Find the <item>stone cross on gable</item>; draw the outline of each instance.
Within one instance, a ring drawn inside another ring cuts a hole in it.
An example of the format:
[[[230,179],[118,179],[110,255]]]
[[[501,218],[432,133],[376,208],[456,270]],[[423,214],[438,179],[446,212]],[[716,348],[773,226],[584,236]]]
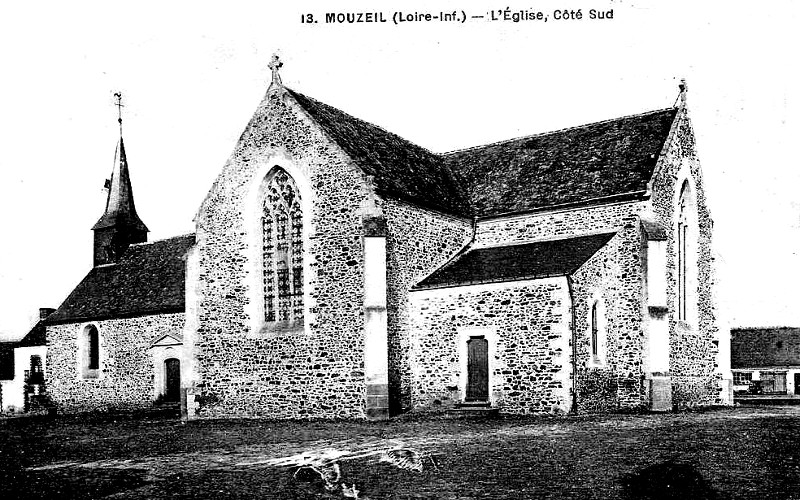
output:
[[[680,94],[680,100],[682,105],[684,106],[686,105],[686,101],[688,89],[688,86],[685,79],[681,79],[679,86]]]
[[[274,54],[270,63],[269,62],[269,67],[272,71],[272,83],[277,84],[281,84],[281,78],[280,80],[279,69],[284,65],[279,59],[278,55]]]

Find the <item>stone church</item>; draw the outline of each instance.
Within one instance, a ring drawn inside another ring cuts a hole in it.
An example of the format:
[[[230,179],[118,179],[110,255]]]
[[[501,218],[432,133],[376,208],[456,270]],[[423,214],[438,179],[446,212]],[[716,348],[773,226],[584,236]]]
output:
[[[273,58],[271,85],[195,215],[196,233],[148,243],[147,228],[136,212],[124,145],[121,137],[104,213],[94,226],[94,267],[47,321],[47,389],[59,411],[148,407],[158,400],[184,400],[190,417],[261,416],[280,418],[384,418],[406,412],[489,408],[515,414],[660,410],[730,402],[730,372],[722,369],[728,341],[716,322],[711,224],[683,84],[675,107],[439,154],[282,85],[277,58]]]

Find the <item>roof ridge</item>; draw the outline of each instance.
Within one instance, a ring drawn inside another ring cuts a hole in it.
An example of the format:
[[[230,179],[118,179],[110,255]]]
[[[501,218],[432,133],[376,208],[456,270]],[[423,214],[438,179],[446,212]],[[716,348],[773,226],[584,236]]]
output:
[[[470,250],[487,249],[520,246],[535,244],[556,242],[570,239],[574,239],[619,233],[619,229],[604,228],[599,230],[579,234],[561,235],[557,235],[535,239],[511,242],[509,243],[496,243],[485,245],[473,245]]]
[[[731,327],[730,330],[800,330],[800,327],[794,326],[796,327],[790,326],[752,326],[748,327]]]
[[[569,131],[592,126],[605,124],[617,121],[640,117],[660,113],[678,108],[672,107],[665,108],[638,113],[618,117],[599,121],[586,123],[545,132],[543,132],[497,141],[490,143],[439,153],[439,156],[446,157],[459,153],[501,145],[525,139],[530,139]]]

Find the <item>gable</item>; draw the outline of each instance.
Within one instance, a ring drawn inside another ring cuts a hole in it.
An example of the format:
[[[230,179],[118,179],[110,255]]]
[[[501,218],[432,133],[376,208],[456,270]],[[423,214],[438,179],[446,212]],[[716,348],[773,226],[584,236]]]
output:
[[[184,312],[185,308],[185,255],[194,244],[196,238],[192,234],[149,243],[133,245],[127,250],[118,263],[94,267],[78,285],[56,311],[46,319],[46,324],[53,324],[164,313]]]
[[[454,215],[483,217],[522,212],[559,205],[598,201],[622,201],[643,198],[647,193],[649,182],[678,110],[669,108],[443,154],[435,154],[392,133],[297,92],[285,89],[295,100],[344,151],[369,175],[373,176],[379,193]]]
[[[183,341],[182,335],[176,333],[164,335],[151,344],[151,348],[158,347],[162,347],[182,345]]]
[[[462,194],[458,183],[441,157],[388,131],[297,92],[285,89],[314,120],[333,141],[344,150],[346,154],[358,164],[365,174],[372,176],[379,194],[394,197],[424,207],[456,215],[470,215],[469,204]]]
[[[574,272],[612,238],[615,232],[513,245],[491,247],[473,248],[459,255],[416,285],[415,290],[424,289],[543,278],[569,275]]]

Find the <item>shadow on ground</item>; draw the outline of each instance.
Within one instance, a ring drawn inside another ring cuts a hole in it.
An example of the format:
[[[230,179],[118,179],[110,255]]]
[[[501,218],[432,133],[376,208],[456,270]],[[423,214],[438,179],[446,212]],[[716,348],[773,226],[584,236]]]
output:
[[[693,465],[668,461],[650,466],[637,472],[623,476],[622,485],[627,499],[634,500],[665,500],[669,499],[722,500],[721,496],[711,487]]]

